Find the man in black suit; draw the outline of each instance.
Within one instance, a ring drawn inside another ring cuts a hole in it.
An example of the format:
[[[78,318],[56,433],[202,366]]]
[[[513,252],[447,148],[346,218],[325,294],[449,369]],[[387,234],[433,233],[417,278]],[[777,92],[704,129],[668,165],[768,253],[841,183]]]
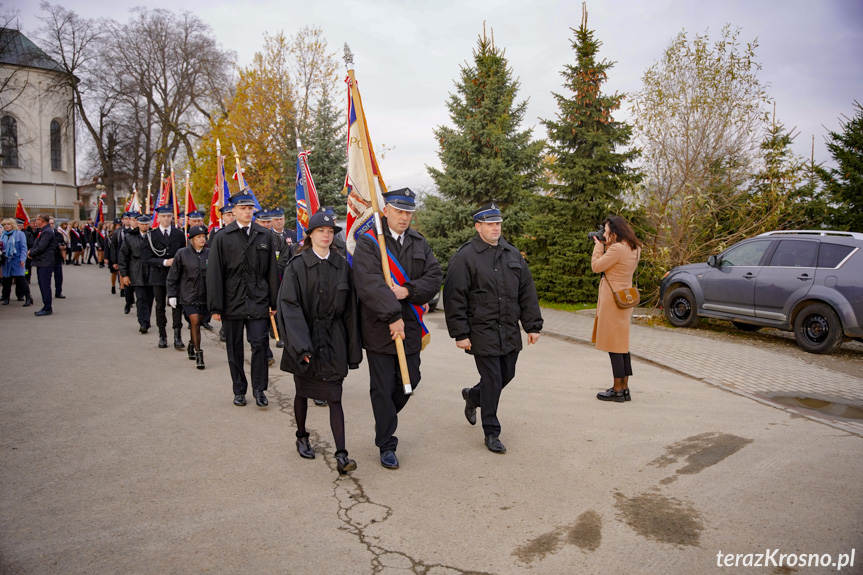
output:
[[[223,323],[226,339],[227,356],[234,390],[234,405],[245,406],[248,383],[244,369],[244,352],[243,331],[251,347],[251,383],[257,406],[269,405],[265,393],[268,386],[267,340],[270,318],[276,311],[279,282],[276,255],[276,235],[253,220],[254,198],[250,194],[242,193],[231,197],[236,220],[215,235],[211,248],[207,272],[207,294],[208,308],[214,319]]]
[[[33,248],[29,250],[28,255],[32,260],[33,266],[37,268],[37,275],[44,308],[34,313],[38,317],[52,315],[52,298],[51,283],[54,267],[54,232],[49,223],[49,216],[40,213],[36,218],[36,222],[39,229],[39,233],[34,243]]]
[[[156,322],[159,330],[158,348],[167,348],[167,337],[166,328],[167,324],[166,311],[167,296],[166,285],[167,276],[176,253],[180,249],[186,246],[185,232],[171,225],[173,217],[171,206],[165,205],[156,209],[159,226],[149,231],[147,235],[149,250],[145,259],[145,263],[150,266],[149,281],[154,293]],[[172,308],[172,325],[174,332],[174,349],[185,350],[185,345],[182,340],[181,335],[183,324],[182,309],[179,306]]]

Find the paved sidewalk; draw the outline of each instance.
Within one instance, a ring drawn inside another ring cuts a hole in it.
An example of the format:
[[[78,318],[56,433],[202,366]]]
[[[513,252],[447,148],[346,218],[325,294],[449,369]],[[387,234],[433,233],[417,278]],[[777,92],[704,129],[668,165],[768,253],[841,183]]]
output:
[[[719,341],[698,336],[690,330],[669,330],[632,324],[631,339],[631,354],[735,393],[785,409],[863,437],[863,421],[832,417],[807,409],[788,407],[772,402],[770,398],[777,396],[814,398],[835,403],[863,406],[863,375],[855,377],[808,363],[797,358],[742,343]],[[543,308],[544,328],[545,333],[590,344],[594,320],[592,316],[583,314]]]

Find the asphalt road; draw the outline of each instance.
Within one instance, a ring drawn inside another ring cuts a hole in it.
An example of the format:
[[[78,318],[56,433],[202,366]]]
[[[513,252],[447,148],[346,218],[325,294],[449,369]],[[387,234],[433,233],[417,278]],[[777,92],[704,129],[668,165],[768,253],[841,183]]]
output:
[[[599,574],[736,573],[832,573],[837,568],[780,564],[780,554],[830,554],[829,563],[855,559],[842,573],[863,573],[863,437],[781,410],[649,362],[633,360],[632,401],[624,404],[597,402],[594,395],[611,384],[608,357],[590,346],[545,336],[521,353],[516,379],[504,390],[499,413],[507,455],[495,455],[484,448],[481,429],[465,422],[460,389],[477,381],[474,363],[447,337],[441,312],[428,317],[433,342],[422,355],[423,378],[399,421],[399,471],[381,468],[375,446],[365,363],[346,380],[344,394],[348,449],[360,467],[348,477],[337,476],[326,408],[310,407],[309,427],[319,457],[303,461],[294,449],[293,381],[274,366],[270,372],[270,407],[234,407],[224,348],[212,332],[205,335],[206,370],[200,372],[180,351],[156,349],[157,334],[139,335],[133,315],[123,315],[121,298],[109,294],[105,271],[88,266],[66,269],[66,299],[55,303],[52,317],[38,318],[17,302],[0,308],[0,574],[165,574],[169,573],[338,574],[595,573]],[[767,550],[767,567],[717,567],[726,553],[756,557]]]

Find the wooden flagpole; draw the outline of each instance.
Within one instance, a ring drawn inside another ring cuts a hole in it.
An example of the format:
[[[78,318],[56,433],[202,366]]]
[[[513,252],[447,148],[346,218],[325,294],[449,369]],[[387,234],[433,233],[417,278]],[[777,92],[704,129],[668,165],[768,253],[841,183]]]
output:
[[[217,183],[219,192],[218,193],[218,206],[221,208],[225,206],[224,189],[224,183],[222,177],[222,162],[220,142],[218,137],[216,142],[217,162]],[[222,213],[220,209],[219,215],[219,226],[220,228],[224,226],[222,219]]]
[[[353,67],[353,56],[347,44],[345,44],[344,56],[350,81],[349,83],[358,127],[368,185],[380,251],[382,271],[387,286],[392,287],[393,283],[390,271],[389,260],[387,253],[380,212],[371,161],[371,147],[368,141],[363,109]],[[403,338],[396,337],[395,342],[404,392],[407,396],[413,392],[409,373],[407,366]]]
[[[173,208],[174,225],[178,227],[179,209],[179,203],[176,190],[176,180],[173,160],[171,160],[170,163],[171,196]]]
[[[184,231],[186,238],[186,244],[188,247],[188,232],[189,210],[189,200],[191,195],[190,180],[190,170],[186,169],[185,172],[185,210],[186,216],[184,219]]]

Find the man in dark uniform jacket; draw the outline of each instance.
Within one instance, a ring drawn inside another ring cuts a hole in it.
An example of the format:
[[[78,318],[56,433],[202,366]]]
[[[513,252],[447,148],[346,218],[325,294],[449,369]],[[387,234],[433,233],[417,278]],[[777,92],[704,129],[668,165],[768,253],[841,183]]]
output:
[[[151,230],[145,236],[149,250],[144,259],[146,264],[150,266],[149,275],[149,283],[152,287],[155,301],[155,309],[156,321],[159,332],[158,348],[167,348],[167,337],[166,328],[167,324],[166,309],[167,300],[166,279],[175,255],[178,250],[186,246],[185,232],[171,225],[173,217],[172,206],[164,205],[156,209],[159,225]],[[174,333],[174,348],[180,350],[185,350],[185,345],[182,340],[181,335],[183,324],[182,309],[178,307],[172,308],[172,325]]]
[[[519,321],[528,335],[528,345],[538,342],[543,322],[531,273],[521,253],[501,236],[502,213],[493,202],[473,213],[477,236],[460,248],[450,261],[444,286],[445,314],[449,333],[456,341],[457,347],[473,355],[481,380],[474,387],[462,389],[462,396],[465,401],[465,415],[471,425],[476,424],[476,407],[480,407],[486,447],[494,453],[506,453],[505,448],[499,438],[501,427],[496,415],[502,389],[514,378],[517,358],[522,345]]]
[[[137,228],[129,231],[124,235],[122,246],[119,255],[119,272],[121,276],[121,282],[127,291],[134,290],[140,333],[146,334],[151,324],[151,310],[154,297],[152,287],[149,282],[150,266],[146,263],[146,259],[152,253],[146,235],[150,228],[151,216],[132,213],[129,218],[137,222]]]
[[[376,241],[364,234],[357,239],[353,257],[354,279],[360,302],[363,344],[367,352],[370,375],[370,396],[376,423],[376,443],[381,453],[381,463],[385,468],[396,469],[399,465],[395,452],[399,441],[395,434],[398,421],[397,415],[406,404],[410,396],[404,394],[394,338],[403,338],[410,382],[415,388],[420,380],[420,354],[423,344],[422,326],[412,305],[423,306],[439,291],[442,279],[440,266],[424,237],[409,227],[411,218],[416,208],[414,192],[406,188],[384,194],[385,201],[383,227],[386,246],[402,266],[409,281],[402,286],[388,286],[382,273],[380,250]]]
[[[266,406],[268,401],[264,393],[268,386],[267,342],[270,316],[275,315],[279,286],[276,258],[275,234],[253,221],[254,199],[250,194],[240,194],[231,197],[235,221],[215,235],[211,247],[207,276],[208,308],[214,319],[222,322],[225,331],[227,354],[233,385],[235,405],[242,406],[246,404],[245,396],[248,386],[244,370],[244,349],[243,334],[244,328],[252,350],[251,365],[252,390],[258,406]]]
[[[51,281],[55,265],[55,245],[54,232],[49,223],[49,216],[40,213],[36,218],[36,223],[39,229],[39,233],[32,247],[27,254],[32,260],[32,265],[37,268],[37,276],[43,303],[42,309],[33,313],[39,317],[53,314],[52,301]]]
[[[122,215],[122,227],[115,229],[111,237],[111,241],[110,245],[113,270],[119,272],[119,261],[120,251],[126,235],[131,231],[133,224],[137,227],[137,222],[130,216],[130,212],[124,212]],[[135,303],[134,294],[134,289],[125,289],[121,278],[121,294],[125,299],[124,313],[128,314]]]

